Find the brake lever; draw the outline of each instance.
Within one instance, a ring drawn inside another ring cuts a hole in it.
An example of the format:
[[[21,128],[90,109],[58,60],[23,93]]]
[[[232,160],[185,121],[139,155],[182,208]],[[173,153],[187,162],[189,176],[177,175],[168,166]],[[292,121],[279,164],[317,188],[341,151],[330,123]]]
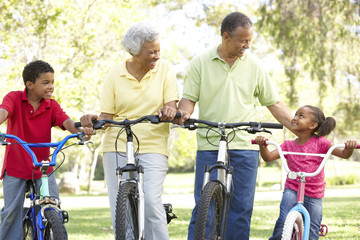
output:
[[[253,128],[251,127],[246,129],[245,129],[248,133],[253,134],[255,134],[259,132],[263,132],[268,133],[272,135],[272,132],[266,129],[260,129],[256,127],[257,128]]]
[[[80,145],[84,145],[86,141],[85,141],[84,137],[84,133],[83,132],[79,132],[78,134],[78,138],[79,140],[77,144]]]
[[[10,143],[5,141],[5,134],[0,134],[0,145],[10,145]]]
[[[262,129],[261,132],[263,132],[268,133],[272,135],[272,132],[266,129]]]

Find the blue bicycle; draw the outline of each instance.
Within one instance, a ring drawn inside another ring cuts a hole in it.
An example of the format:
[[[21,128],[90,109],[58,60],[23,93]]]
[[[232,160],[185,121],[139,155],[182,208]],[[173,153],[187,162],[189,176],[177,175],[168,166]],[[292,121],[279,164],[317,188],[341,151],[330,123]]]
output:
[[[47,174],[47,170],[51,167],[56,165],[56,160],[58,153],[68,147],[75,145],[84,145],[85,141],[83,137],[83,133],[78,133],[69,135],[59,142],[53,143],[28,143],[16,136],[8,134],[0,134],[0,145],[6,145],[19,144],[28,152],[31,157],[35,167],[40,167],[42,174],[41,181],[42,185],[38,192],[34,183],[34,179],[27,181],[27,189],[30,190],[26,193],[26,198],[30,198],[30,207],[24,207],[23,226],[24,239],[55,240],[63,240],[67,239],[67,232],[64,224],[69,221],[68,213],[60,208],[60,204],[58,200],[50,199],[48,180],[49,175],[54,173],[57,168],[51,173]],[[38,148],[41,147],[50,147],[55,149],[52,155],[51,160],[47,159],[41,160],[39,163],[36,156],[31,148]],[[78,142],[65,147],[64,146],[67,141],[72,138],[79,138]],[[4,140],[7,139],[14,139],[17,143],[10,143]]]

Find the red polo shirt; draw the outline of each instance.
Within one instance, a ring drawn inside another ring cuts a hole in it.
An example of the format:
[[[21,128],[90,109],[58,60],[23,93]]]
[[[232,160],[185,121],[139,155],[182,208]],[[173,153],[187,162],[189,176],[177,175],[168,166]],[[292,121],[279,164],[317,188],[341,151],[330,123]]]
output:
[[[58,103],[53,99],[43,99],[35,112],[27,97],[26,91],[14,91],[7,94],[4,98],[0,108],[7,110],[9,114],[7,120],[7,134],[12,134],[29,143],[44,143],[51,142],[51,129],[53,126],[57,126],[63,129],[63,122],[69,118]],[[34,167],[30,156],[20,145],[15,144],[13,145],[6,146],[4,162],[0,178],[1,180],[6,169],[7,175],[24,179],[31,179]],[[39,161],[48,157],[50,153],[50,148],[32,148]],[[33,175],[35,179],[40,178],[41,174],[39,168],[36,168]],[[6,139],[10,142],[16,142],[11,139]],[[52,168],[48,170],[52,172]]]

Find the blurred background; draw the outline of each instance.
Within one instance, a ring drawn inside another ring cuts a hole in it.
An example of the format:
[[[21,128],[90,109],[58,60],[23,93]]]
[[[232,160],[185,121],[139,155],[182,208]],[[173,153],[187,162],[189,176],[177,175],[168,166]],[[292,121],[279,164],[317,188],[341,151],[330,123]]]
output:
[[[220,43],[220,25],[223,18],[232,11],[239,11],[249,15],[256,28],[251,50],[265,65],[278,89],[281,99],[294,111],[302,105],[309,104],[321,107],[327,116],[333,116],[337,122],[336,130],[329,137],[333,142],[341,143],[348,139],[359,139],[360,134],[360,1],[350,0],[319,0],[315,1],[303,0],[282,1],[276,0],[231,1],[227,0],[100,0],[1,0],[0,5],[0,99],[11,90],[23,90],[22,71],[25,65],[32,60],[41,59],[50,63],[55,71],[55,88],[54,97],[76,122],[84,113],[99,113],[99,99],[103,78],[109,69],[130,56],[122,49],[121,42],[122,36],[129,26],[136,22],[147,20],[156,22],[161,31],[161,57],[171,60],[177,72],[177,80],[181,96],[183,81],[189,62],[193,57],[203,51]],[[91,139],[95,143],[86,147],[75,147],[65,150],[66,159],[63,165],[56,174],[59,179],[65,174],[78,182],[79,188],[76,192],[89,192],[93,189],[100,189],[104,192],[101,147],[101,131]],[[195,132],[179,129],[172,129],[169,145],[169,173],[192,173],[194,169],[196,146]],[[359,153],[355,152],[348,161],[335,160],[328,181],[335,184],[360,183],[360,178],[357,174],[360,160]],[[281,170],[280,161],[269,164],[262,163],[259,173],[258,187],[273,187],[280,188],[281,178]],[[271,139],[279,142],[295,137],[288,131],[275,130]],[[275,122],[274,118],[259,106],[259,118],[250,121]],[[53,140],[58,141],[66,135],[62,130],[53,129]],[[0,126],[0,132],[6,132],[6,123]],[[0,148],[0,163],[3,159],[4,148]]]

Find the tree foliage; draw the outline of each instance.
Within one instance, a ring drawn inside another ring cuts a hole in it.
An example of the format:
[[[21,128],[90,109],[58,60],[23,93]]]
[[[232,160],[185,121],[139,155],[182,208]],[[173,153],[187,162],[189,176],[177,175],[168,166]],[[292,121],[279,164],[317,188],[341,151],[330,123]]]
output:
[[[359,119],[360,99],[359,93],[360,85],[360,51],[359,47],[360,41],[360,19],[359,14],[360,6],[358,1],[344,0],[319,0],[315,1],[303,0],[270,0],[262,3],[257,12],[259,19],[257,23],[259,30],[275,47],[281,51],[280,56],[288,82],[287,95],[289,104],[294,107],[300,102],[298,97],[304,93],[298,90],[299,82],[308,77],[318,86],[313,98],[317,99],[319,106],[330,110],[344,129],[360,129]],[[302,91],[311,91],[311,86],[307,85]],[[310,102],[313,99],[305,99]]]
[[[80,0],[76,1],[70,0],[58,1],[44,0],[5,0],[0,2],[0,44],[1,48],[0,55],[1,69],[0,73],[1,85],[0,97],[2,98],[7,92],[24,88],[22,78],[22,71],[25,65],[32,60],[41,59],[51,64],[55,71],[55,90],[54,97],[76,122],[83,113],[98,113],[99,93],[103,77],[109,68],[123,60],[126,54],[121,48],[121,36],[131,23],[143,20],[145,10],[148,6],[147,1],[136,0],[132,1],[90,0]],[[69,167],[76,165],[78,156],[82,156],[80,166],[90,166],[96,164],[88,164],[95,158],[86,153],[88,148],[75,147],[66,150],[67,162]],[[59,131],[54,131],[52,140],[57,141],[67,133]],[[93,140],[98,145],[101,139],[93,136]],[[94,147],[93,154],[97,151]]]

